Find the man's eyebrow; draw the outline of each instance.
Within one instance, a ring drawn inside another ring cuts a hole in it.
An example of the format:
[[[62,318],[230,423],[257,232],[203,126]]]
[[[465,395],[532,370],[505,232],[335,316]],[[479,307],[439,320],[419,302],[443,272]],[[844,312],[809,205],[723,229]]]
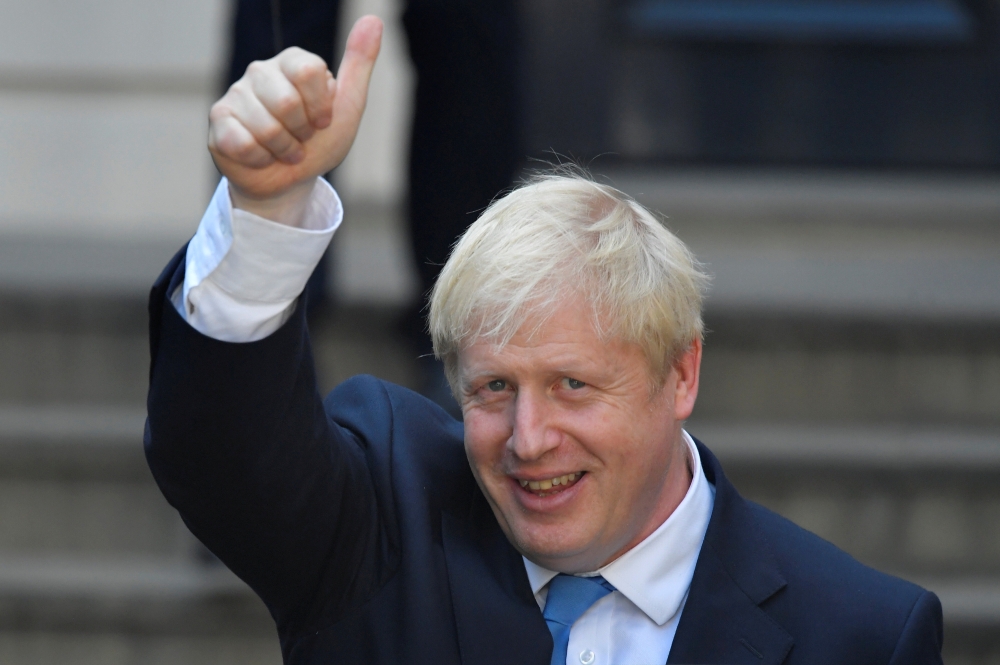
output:
[[[472,387],[475,382],[482,374],[463,374],[458,377],[459,388],[462,392],[466,392]]]

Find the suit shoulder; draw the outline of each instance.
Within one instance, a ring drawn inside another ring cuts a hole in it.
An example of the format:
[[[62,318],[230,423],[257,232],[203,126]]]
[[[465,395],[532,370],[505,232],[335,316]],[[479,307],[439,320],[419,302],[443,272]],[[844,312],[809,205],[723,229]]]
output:
[[[433,483],[438,487],[464,486],[471,475],[464,451],[462,424],[455,420],[437,405],[414,391],[369,375],[359,375],[345,381],[328,394],[323,403],[327,414],[335,423],[351,432],[361,445],[379,460],[379,466],[397,471],[391,473],[394,485]]]
[[[859,645],[869,645],[888,660],[920,600],[933,595],[917,585],[867,566],[831,543],[760,505],[747,501],[748,505],[760,527],[760,534],[767,542],[787,585],[766,603],[768,612],[789,628],[793,634],[807,632],[823,641],[840,642],[847,639]]]
[[[357,375],[338,385],[324,398],[324,407],[328,416],[336,422],[360,435],[378,435],[378,439],[386,439],[401,434],[418,439],[424,439],[446,445],[453,445],[455,440],[462,441],[462,426],[438,406],[426,398],[406,388],[369,375]]]
[[[827,593],[849,596],[858,595],[874,602],[880,599],[894,604],[898,603],[909,608],[925,590],[915,584],[882,572],[860,562],[852,556],[828,541],[770,510],[751,501],[746,501],[762,528],[761,532],[767,541],[789,583],[808,584],[817,592],[827,588]]]

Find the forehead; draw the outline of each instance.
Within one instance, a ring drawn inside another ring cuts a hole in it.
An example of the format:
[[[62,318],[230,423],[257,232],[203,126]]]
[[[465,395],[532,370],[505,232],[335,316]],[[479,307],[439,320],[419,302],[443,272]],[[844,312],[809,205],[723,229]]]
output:
[[[645,369],[645,356],[637,345],[602,335],[596,325],[593,308],[581,298],[573,297],[553,307],[551,311],[528,317],[505,344],[489,337],[479,337],[464,345],[458,356],[459,372],[465,376],[501,370],[537,371],[555,371],[563,369],[621,372],[640,366]]]

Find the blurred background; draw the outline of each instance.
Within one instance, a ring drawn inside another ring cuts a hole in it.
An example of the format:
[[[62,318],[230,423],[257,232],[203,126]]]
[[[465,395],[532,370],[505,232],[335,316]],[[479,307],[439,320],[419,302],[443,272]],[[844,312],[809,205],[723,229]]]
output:
[[[420,327],[421,297],[454,237],[495,194],[543,162],[575,161],[660,212],[713,273],[701,395],[688,429],[715,450],[740,490],[881,569],[913,579],[938,593],[944,605],[946,663],[1000,665],[1000,3],[995,0],[476,0],[91,0],[0,0],[0,664],[275,664],[281,662],[272,624],[260,602],[195,542],[152,484],[140,446],[148,365],[144,298],[155,275],[194,231],[217,178],[204,146],[208,107],[245,63],[296,43],[332,59],[355,16],[377,12],[388,24],[366,117],[353,153],[332,177],[348,210],[324,268],[312,284],[314,342],[325,388],[364,371],[434,394],[435,374]]]

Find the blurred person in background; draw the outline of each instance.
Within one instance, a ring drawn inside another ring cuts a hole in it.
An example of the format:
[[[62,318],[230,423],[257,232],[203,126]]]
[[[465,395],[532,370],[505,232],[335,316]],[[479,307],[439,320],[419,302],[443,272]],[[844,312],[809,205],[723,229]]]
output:
[[[464,425],[421,396],[370,377],[352,378],[321,401],[299,295],[344,214],[339,199],[321,176],[344,160],[356,135],[381,34],[381,22],[366,16],[354,27],[336,80],[318,57],[295,48],[254,66],[212,109],[209,145],[223,178],[194,238],[168,265],[151,293],[151,373],[145,448],[155,479],[192,531],[263,598],[278,626],[285,663],[643,664],[673,662],[911,665],[941,663],[941,608],[935,594],[867,567],[796,525],[739,496],[711,452],[682,429],[697,399],[702,348],[701,302],[706,278],[686,247],[650,213],[621,192],[577,176],[553,175],[515,190],[492,204],[460,240],[435,285],[429,316],[434,345],[463,408]]]
[[[518,126],[519,94],[516,74],[519,36],[514,0],[407,0],[402,18],[417,79],[409,154],[407,215],[412,249],[420,280],[420,295],[401,320],[401,329],[420,362],[422,392],[460,418],[460,410],[451,395],[440,363],[434,359],[425,323],[426,298],[455,241],[480,212],[512,182],[521,162],[521,146]],[[284,48],[295,45],[324,58],[332,70],[341,8],[340,0],[238,0],[233,24],[232,47],[227,86],[241,78],[251,62],[271,58]],[[306,291],[309,308],[328,302],[326,261],[322,260],[310,280]]]

